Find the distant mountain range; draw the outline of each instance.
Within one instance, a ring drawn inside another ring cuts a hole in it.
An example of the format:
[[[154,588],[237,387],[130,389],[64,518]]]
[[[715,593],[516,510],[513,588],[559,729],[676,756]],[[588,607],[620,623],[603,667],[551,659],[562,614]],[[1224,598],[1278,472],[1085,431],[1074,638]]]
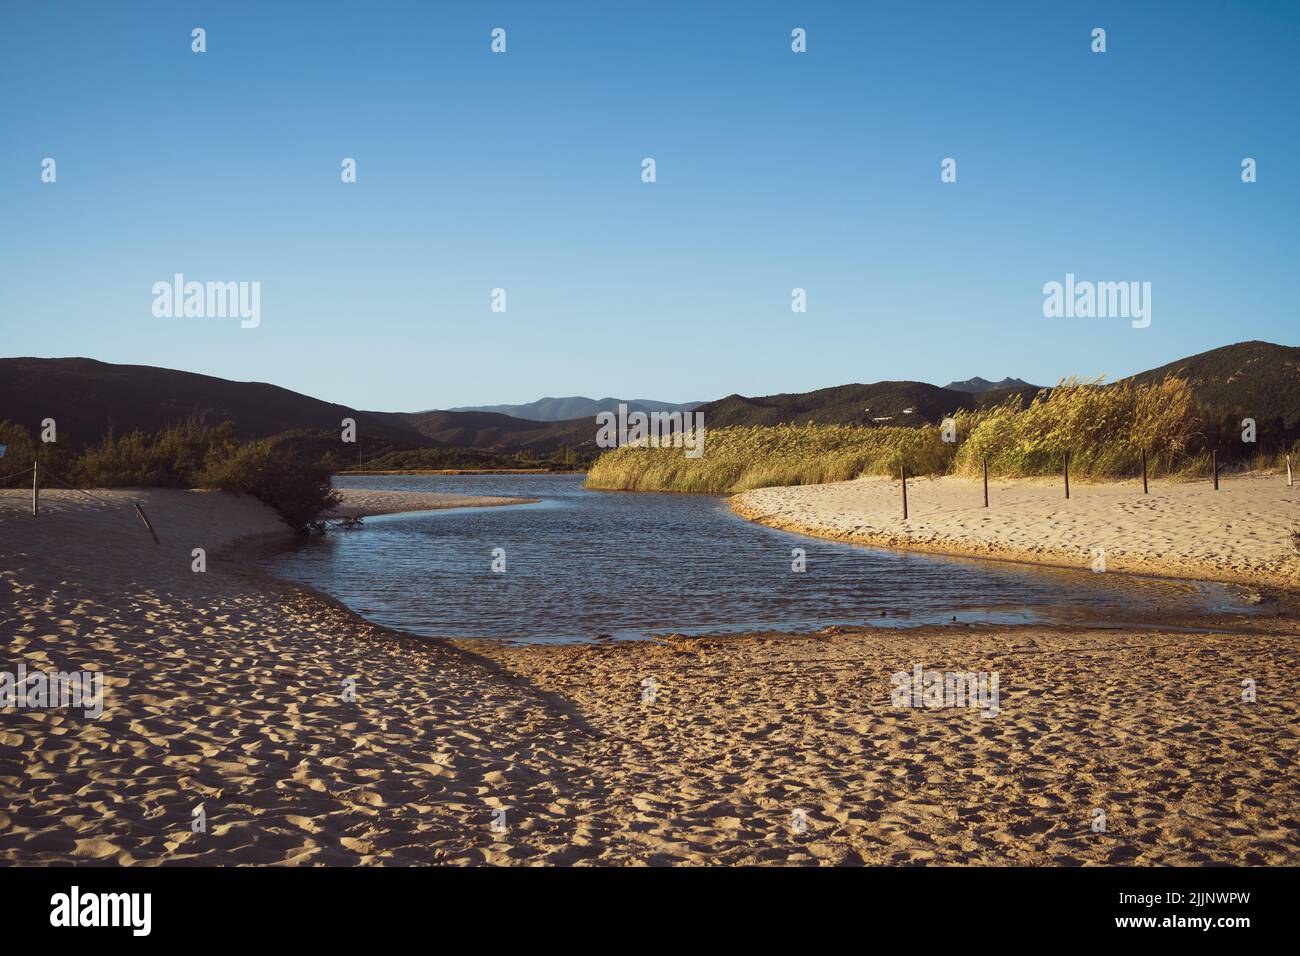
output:
[[[1018,389],[1037,389],[1037,387],[1020,379],[1007,377],[998,382],[992,382],[981,377],[977,376],[968,380],[951,382],[945,388],[949,390],[979,394],[991,391],[1006,391]]]
[[[518,405],[464,406],[448,409],[454,412],[486,412],[502,414],[515,418],[541,422],[554,422],[594,416],[603,411],[617,412],[619,404],[625,404],[629,411],[654,412],[688,411],[699,407],[703,402],[692,402],[676,404],[643,399],[631,399],[603,398],[598,400],[580,396],[558,398],[546,397],[530,403]]]
[[[60,444],[75,449],[98,440],[110,427],[119,434],[137,429],[152,431],[192,417],[214,424],[230,419],[242,438],[264,437],[294,430],[337,432],[344,417],[355,418],[366,459],[390,451],[421,449],[478,449],[496,454],[537,453],[542,456],[567,447],[587,456],[596,454],[594,416],[618,399],[546,399],[524,406],[504,406],[536,415],[559,414],[569,401],[586,410],[570,420],[524,418],[495,411],[457,409],[409,413],[356,410],[263,383],[236,382],[199,374],[145,366],[115,365],[82,358],[0,358],[0,420],[13,420],[37,434],[42,418],[56,418]],[[644,411],[698,409],[709,427],[806,422],[905,425],[935,422],[957,410],[979,408],[1009,400],[1028,401],[1039,389],[1013,378],[992,384],[978,378],[943,388],[913,380],[844,385],[807,392],[754,397],[733,395],[697,406],[640,401],[626,403]],[[1131,377],[1138,382],[1155,382],[1173,374],[1187,379],[1199,400],[1224,412],[1242,411],[1262,419],[1278,417],[1286,429],[1300,428],[1300,348],[1255,341],[1221,347]]]

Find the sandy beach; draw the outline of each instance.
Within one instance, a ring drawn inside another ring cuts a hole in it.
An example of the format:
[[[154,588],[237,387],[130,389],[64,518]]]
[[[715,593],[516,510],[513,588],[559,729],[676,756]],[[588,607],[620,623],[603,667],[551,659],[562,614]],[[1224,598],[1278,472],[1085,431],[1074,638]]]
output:
[[[1295,864],[1300,862],[1300,797],[1296,794],[1298,625],[1291,607],[1280,603],[1249,619],[1200,620],[1201,630],[1009,627],[826,630],[812,636],[771,634],[543,647],[418,639],[366,623],[329,598],[256,572],[248,559],[250,543],[283,536],[276,516],[255,500],[208,492],[50,492],[33,520],[28,492],[0,491],[0,668],[95,669],[106,675],[105,710],[97,720],[66,709],[0,710],[0,858],[9,863],[570,864]],[[971,708],[898,707],[890,682],[917,667],[998,674],[1001,699],[996,717]],[[1171,570],[1195,564],[1202,520],[1180,505],[1183,533],[1155,502],[1114,508],[1167,534]],[[1226,573],[1286,575],[1276,544],[1243,520]],[[348,492],[350,514],[453,506],[430,496]],[[1003,499],[985,534],[1025,547],[1030,505],[1011,509]],[[846,487],[754,491],[766,508],[801,495],[877,494],[857,481]],[[160,535],[156,546],[129,505],[138,497]],[[208,552],[206,573],[191,570],[195,546]],[[1082,508],[1101,492],[1085,486],[1070,504]],[[927,512],[927,493],[918,482],[917,520]],[[1258,699],[1243,701],[1243,681],[1253,682]],[[1222,499],[1250,500],[1226,483]],[[207,830],[191,828],[201,806]],[[1068,537],[1043,540],[1045,554]]]
[[[731,499],[735,512],[771,527],[821,537],[897,549],[1019,561],[1087,570],[1104,550],[1105,570],[1300,589],[1300,553],[1296,552],[1300,522],[1300,487],[1288,487],[1283,475],[1224,477],[1217,492],[1210,482],[1151,482],[1149,495],[1142,495],[1140,482],[1074,483],[1067,501],[1061,480],[1024,479],[989,482],[990,508],[984,508],[982,483],[954,477],[908,479],[909,518],[903,521],[899,480],[873,477],[831,484],[765,488],[740,493]]]

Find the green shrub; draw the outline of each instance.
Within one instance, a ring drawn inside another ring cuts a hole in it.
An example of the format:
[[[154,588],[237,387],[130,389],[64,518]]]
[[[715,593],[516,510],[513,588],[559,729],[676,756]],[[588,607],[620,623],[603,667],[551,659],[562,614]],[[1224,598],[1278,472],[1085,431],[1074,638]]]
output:
[[[231,454],[210,458],[202,477],[204,486],[235,493],[249,493],[275,509],[292,529],[299,533],[324,530],[323,513],[339,503],[341,495],[331,487],[332,466],[324,459],[313,460],[296,454],[273,439],[262,439],[238,447]]]
[[[36,440],[25,427],[7,420],[0,423],[0,443],[7,445],[5,456],[0,459],[0,487],[12,488],[32,486],[32,463],[38,455],[42,465],[48,470],[70,481],[75,468],[75,459],[57,443],[44,444]]]
[[[10,421],[6,420],[0,423],[0,444],[7,445],[5,457],[0,459],[0,487],[22,487],[31,484],[35,446],[27,429]]]
[[[196,487],[208,461],[231,454],[238,447],[232,422],[214,428],[193,420],[173,426],[151,435],[138,430],[119,437],[110,432],[98,443],[86,449],[76,461],[72,478],[80,484],[93,487],[161,487],[184,488]]]

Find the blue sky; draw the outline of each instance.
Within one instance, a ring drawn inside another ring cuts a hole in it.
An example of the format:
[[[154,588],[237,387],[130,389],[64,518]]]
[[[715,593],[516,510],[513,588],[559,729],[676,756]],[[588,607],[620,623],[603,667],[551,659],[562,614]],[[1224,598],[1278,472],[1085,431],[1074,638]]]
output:
[[[0,14],[0,354],[94,357],[267,382],[366,409],[409,410],[579,394],[685,400],[802,390],[857,381],[1015,376],[1047,384],[1066,374],[1120,376],[1231,342],[1255,338],[1295,345],[1300,208],[1300,4],[1290,3],[348,3],[62,3],[5,3]],[[1152,323],[1043,317],[1042,285],[1070,272],[1082,279],[1152,282]],[[195,281],[260,281],[263,317],[255,330],[224,319],[154,318],[151,287],[178,272]],[[491,28],[507,29],[507,54],[489,52]],[[807,29],[808,53],[790,52],[791,28]],[[808,313],[790,312],[791,288],[807,289]],[[342,157],[357,159],[358,183],[340,182]],[[958,160],[958,182],[940,183],[942,158]],[[1256,158],[1259,182],[1241,183],[1240,161]],[[206,28],[208,52],[191,53],[190,30]],[[492,288],[507,289],[507,313],[489,311]],[[42,158],[57,159],[57,183],[40,182]],[[1107,53],[1090,52],[1090,31],[1107,29]],[[657,183],[641,182],[641,159],[656,159]]]

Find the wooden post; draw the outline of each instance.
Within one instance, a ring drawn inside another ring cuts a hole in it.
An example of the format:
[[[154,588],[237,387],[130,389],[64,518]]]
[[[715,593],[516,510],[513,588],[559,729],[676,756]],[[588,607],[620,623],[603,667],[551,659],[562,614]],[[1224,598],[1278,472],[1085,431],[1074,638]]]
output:
[[[1143,493],[1148,494],[1147,454],[1144,449],[1142,452],[1142,471]]]
[[[908,515],[907,491],[905,466],[900,465],[900,476],[902,485],[902,497],[903,519],[907,521]]]
[[[34,460],[33,465],[32,504],[32,513],[33,517],[38,517],[39,499],[39,463]]]
[[[1212,450],[1213,485],[1215,491],[1219,490],[1219,476],[1217,462],[1217,450]]]
[[[983,483],[984,505],[987,509],[989,505],[988,492],[988,479],[987,456],[984,456],[983,461]]]
[[[1287,468],[1287,483],[1290,488],[1293,484],[1292,468],[1291,459],[1291,455],[1287,454],[1286,458]]]
[[[156,545],[160,544],[158,537],[141,506],[138,501],[134,505],[135,510],[142,520],[149,531]]]
[[[1070,499],[1069,482],[1069,466],[1070,452],[1066,451],[1064,454],[1064,479],[1065,495],[1066,499]]]

